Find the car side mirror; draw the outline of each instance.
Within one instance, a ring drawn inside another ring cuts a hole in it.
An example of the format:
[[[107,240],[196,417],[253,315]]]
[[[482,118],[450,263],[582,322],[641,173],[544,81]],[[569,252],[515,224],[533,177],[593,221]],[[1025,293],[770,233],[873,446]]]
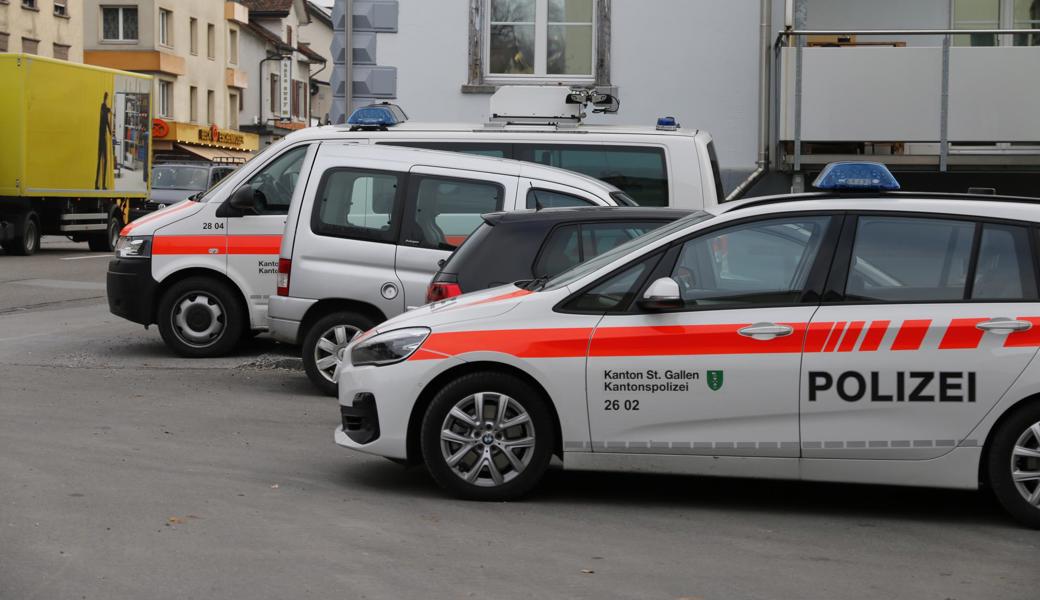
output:
[[[256,192],[252,186],[247,184],[240,187],[233,193],[229,200],[230,206],[235,209],[244,213],[251,212],[255,212],[256,204]]]
[[[682,308],[684,304],[678,283],[670,277],[664,277],[654,281],[646,290],[642,298],[639,303],[640,307],[649,310],[665,310],[669,309]]]

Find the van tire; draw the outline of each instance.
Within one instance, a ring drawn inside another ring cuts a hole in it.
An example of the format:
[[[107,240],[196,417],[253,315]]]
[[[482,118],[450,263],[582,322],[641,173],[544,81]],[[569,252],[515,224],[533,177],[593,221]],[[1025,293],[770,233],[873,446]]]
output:
[[[330,366],[324,364],[319,366],[318,361],[335,355],[339,348],[349,342],[354,333],[366,331],[377,325],[373,320],[362,314],[350,311],[335,311],[311,323],[304,334],[301,350],[301,356],[306,374],[313,384],[323,393],[330,396],[337,396],[338,385],[331,380]],[[337,349],[331,350],[317,347],[322,337],[328,337],[336,327],[343,327],[344,341],[340,342],[334,338],[330,340]],[[332,365],[337,367],[339,361],[335,360]]]
[[[228,284],[210,277],[194,276],[175,283],[163,294],[158,307],[157,321],[161,336],[166,344],[179,355],[191,358],[204,358],[222,356],[231,352],[240,341],[247,324],[245,310],[235,292]]]
[[[91,251],[96,252],[114,252],[116,244],[118,240],[119,234],[123,226],[122,219],[116,214],[112,214],[108,220],[105,232],[102,234],[95,234],[90,236],[87,241]]]
[[[492,501],[516,499],[530,492],[542,480],[552,458],[556,442],[555,421],[543,395],[530,384],[513,375],[495,371],[485,371],[466,374],[448,383],[438,391],[426,410],[421,426],[420,441],[423,459],[431,475],[439,485],[453,495],[462,499]],[[504,452],[510,452],[524,466],[518,471],[512,466],[516,462],[506,459]],[[507,429],[498,429],[499,422],[518,422],[523,414],[527,419]],[[497,414],[504,397],[508,398],[504,420]],[[482,399],[483,419],[475,408],[477,396]],[[443,438],[446,430],[456,434],[459,441]],[[494,406],[495,416],[488,417],[487,408],[489,401]],[[465,479],[466,473],[472,473],[476,469],[474,484]],[[491,471],[493,467],[503,482],[495,482]],[[453,467],[445,454],[449,454],[458,462]],[[455,416],[464,413],[470,420],[462,420]],[[492,463],[482,463],[485,452]],[[527,444],[519,445],[520,440],[527,440]]]
[[[1,246],[8,254],[20,256],[29,256],[35,254],[40,247],[41,233],[39,219],[35,212],[29,211],[15,219],[14,225],[15,233],[12,239]]]
[[[999,425],[990,441],[986,454],[985,474],[987,486],[1004,509],[1019,522],[1034,529],[1040,529],[1040,504],[1030,503],[1024,493],[1040,494],[1040,480],[1021,481],[1022,491],[1012,477],[1012,469],[1040,473],[1040,460],[1033,453],[1040,452],[1040,402],[1035,401],[1023,406]],[[1016,447],[1021,443],[1022,448],[1016,456]]]

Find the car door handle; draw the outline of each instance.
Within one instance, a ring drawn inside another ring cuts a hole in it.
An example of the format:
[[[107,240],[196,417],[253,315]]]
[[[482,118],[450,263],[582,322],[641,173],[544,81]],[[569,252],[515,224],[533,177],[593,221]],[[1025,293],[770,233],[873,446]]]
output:
[[[791,326],[772,323],[756,323],[742,328],[737,332],[743,336],[765,341],[784,336],[791,335],[794,330]]]
[[[1005,318],[994,318],[994,319],[978,323],[975,327],[981,330],[997,334],[1004,335],[1017,331],[1025,331],[1031,329],[1033,324],[1028,321]]]

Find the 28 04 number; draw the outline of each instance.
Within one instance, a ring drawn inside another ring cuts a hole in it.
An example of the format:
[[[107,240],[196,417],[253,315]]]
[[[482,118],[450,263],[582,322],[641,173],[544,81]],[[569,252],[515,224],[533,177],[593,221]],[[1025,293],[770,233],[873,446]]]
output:
[[[622,400],[612,399],[604,399],[604,411],[639,411],[639,400],[635,399]]]
[[[220,230],[224,229],[224,223],[220,222],[202,222],[202,230]]]

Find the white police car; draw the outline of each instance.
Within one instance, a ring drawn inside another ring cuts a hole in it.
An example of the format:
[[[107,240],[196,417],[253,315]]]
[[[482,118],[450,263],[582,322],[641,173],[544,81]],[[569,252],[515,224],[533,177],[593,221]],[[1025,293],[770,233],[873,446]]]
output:
[[[962,488],[989,487],[1008,511],[1025,523],[1040,527],[1040,295],[1038,291],[1038,230],[1040,205],[1029,199],[891,192],[899,185],[881,164],[847,163],[829,166],[815,183],[824,193],[755,199],[699,213],[660,228],[550,280],[494,289],[428,305],[385,322],[352,342],[338,377],[342,420],[334,439],[342,446],[395,459],[424,462],[437,482],[458,496],[485,499],[512,498],[533,489],[555,454],[567,469],[629,470]]]

